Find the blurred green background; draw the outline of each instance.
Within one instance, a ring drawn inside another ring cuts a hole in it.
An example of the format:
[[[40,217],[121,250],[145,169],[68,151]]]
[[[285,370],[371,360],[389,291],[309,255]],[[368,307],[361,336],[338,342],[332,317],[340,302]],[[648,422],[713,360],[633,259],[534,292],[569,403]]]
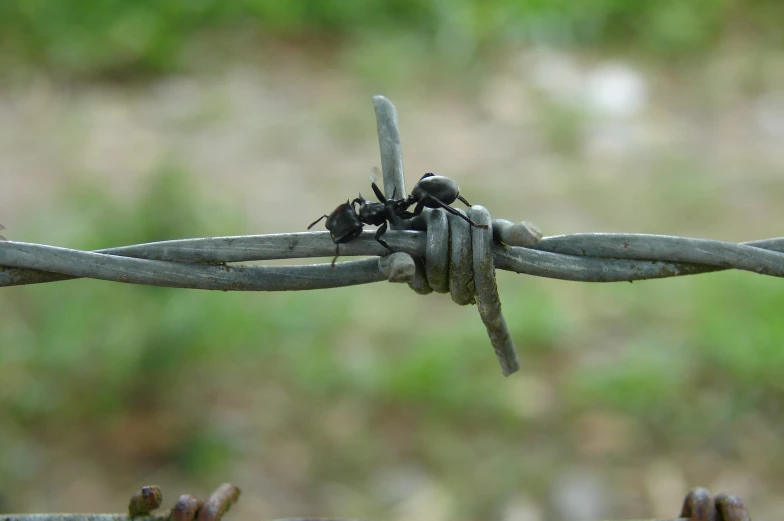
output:
[[[455,306],[446,295],[418,296],[401,284],[288,294],[213,293],[83,281],[0,289],[0,511],[121,511],[136,486],[160,483],[167,504],[186,491],[204,496],[221,481],[236,482],[244,493],[231,518],[260,519],[311,515],[409,521],[473,520],[530,521],[674,516],[687,489],[698,485],[742,495],[758,521],[779,519],[784,499],[784,286],[779,279],[729,272],[631,284],[593,285],[498,273],[503,309],[521,354],[522,371],[503,379],[475,308]],[[609,231],[660,233],[739,241],[779,236],[784,218],[784,58],[781,2],[726,0],[631,2],[616,0],[364,1],[180,0],[14,0],[0,3],[0,215],[9,239],[87,249],[186,237],[298,231],[347,196],[367,189],[369,170],[379,162],[371,95],[383,93],[397,105],[409,186],[424,172],[436,171],[457,179],[466,197],[490,208],[495,217],[533,221],[547,234]]]

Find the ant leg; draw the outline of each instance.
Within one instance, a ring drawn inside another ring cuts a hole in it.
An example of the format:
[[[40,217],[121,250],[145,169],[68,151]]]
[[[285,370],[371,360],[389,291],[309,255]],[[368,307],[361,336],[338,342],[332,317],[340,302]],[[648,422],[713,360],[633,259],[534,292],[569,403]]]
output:
[[[427,199],[431,196],[427,196],[422,199],[418,201],[413,212],[412,214],[411,212],[412,217],[415,217],[421,215],[426,205]]]
[[[307,229],[310,229],[320,221],[325,218],[328,218],[329,216],[325,214],[320,217],[315,221],[308,226]]]
[[[374,239],[387,249],[391,250],[387,242],[380,238],[387,231],[388,227],[385,221],[377,230]]]
[[[336,261],[338,259],[339,255],[339,244],[336,244],[336,253],[331,263],[331,266],[334,270]]]
[[[477,224],[474,222],[467,216],[459,212],[450,206],[444,203],[437,198],[431,195],[425,196],[416,207],[419,208],[419,204],[423,204],[427,200],[436,204],[448,212],[461,218],[465,220],[474,227],[486,229],[489,226]]]
[[[396,210],[396,216],[409,222],[407,228],[424,230],[426,225],[422,220],[422,213],[425,207],[425,201],[424,199],[417,202],[414,211],[410,212],[406,209],[400,208]]]
[[[459,200],[469,207],[472,206],[465,198],[460,195],[458,195],[457,198]]]

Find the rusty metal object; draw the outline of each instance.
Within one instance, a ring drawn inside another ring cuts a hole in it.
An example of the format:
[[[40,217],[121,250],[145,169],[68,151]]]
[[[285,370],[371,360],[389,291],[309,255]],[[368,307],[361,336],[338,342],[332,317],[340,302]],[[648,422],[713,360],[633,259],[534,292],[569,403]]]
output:
[[[751,521],[748,511],[740,498],[724,493],[714,496],[705,488],[695,488],[686,495],[680,515],[684,519],[690,521]]]
[[[199,511],[197,518],[198,521],[219,521],[226,512],[237,500],[240,494],[239,488],[234,485],[226,483],[220,486],[207,500]]]
[[[186,494],[180,496],[175,505],[171,510],[170,515],[171,521],[191,521],[195,519],[199,509],[203,506],[203,502],[194,496]]]
[[[169,510],[154,515],[150,513],[162,504],[162,492],[157,486],[144,486],[132,496],[129,506],[129,517],[136,521],[219,521],[238,499],[240,491],[237,486],[226,483],[218,487],[205,502],[192,495],[186,494],[180,496],[174,506]],[[19,521],[10,519],[2,521]],[[121,521],[116,518],[111,521]]]
[[[206,521],[218,521],[238,499],[240,492],[239,488],[230,484],[223,484],[214,491],[204,504],[196,497],[189,495],[182,495],[171,510],[155,514],[148,513],[142,516],[135,517],[121,514],[16,514],[0,515],[0,521],[131,521]],[[651,519],[639,521],[752,521],[749,512],[740,498],[724,493],[713,496],[706,488],[695,488],[688,492],[682,505],[680,517],[671,519]],[[157,491],[157,498],[161,499],[160,490],[156,487],[144,487],[132,497],[131,504],[152,504],[149,499],[137,499],[146,491]],[[347,518],[329,518],[307,517],[278,519],[274,521],[352,521]]]
[[[159,487],[155,486],[145,486],[133,494],[129,503],[128,512],[131,517],[145,516],[154,510],[160,507],[162,500],[162,493]]]

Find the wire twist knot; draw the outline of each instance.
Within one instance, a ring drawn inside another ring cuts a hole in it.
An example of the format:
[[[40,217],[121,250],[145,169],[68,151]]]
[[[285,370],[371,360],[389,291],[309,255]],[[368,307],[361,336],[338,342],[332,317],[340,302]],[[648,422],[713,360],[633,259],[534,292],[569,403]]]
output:
[[[504,220],[492,220],[489,211],[482,206],[473,205],[464,213],[480,227],[472,226],[467,220],[439,209],[429,210],[411,224],[415,228],[424,228],[427,232],[424,258],[413,258],[399,252],[388,257],[388,261],[382,261],[381,267],[387,271],[390,281],[401,281],[405,278],[413,290],[420,294],[428,294],[432,292],[449,293],[453,301],[460,305],[476,304],[487,330],[504,375],[509,375],[519,369],[519,359],[507,325],[501,311],[501,304],[496,282],[493,252],[494,240],[517,246],[530,246],[541,240],[541,232],[530,223],[514,223]],[[391,268],[395,264],[401,268],[396,271]]]

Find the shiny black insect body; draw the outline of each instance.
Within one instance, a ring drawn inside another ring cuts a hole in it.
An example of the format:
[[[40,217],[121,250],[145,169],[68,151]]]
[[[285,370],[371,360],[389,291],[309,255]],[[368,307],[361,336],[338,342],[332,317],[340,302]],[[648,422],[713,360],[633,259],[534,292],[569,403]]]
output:
[[[333,268],[339,255],[339,244],[348,242],[362,233],[363,224],[354,206],[355,202],[349,202],[347,199],[346,203],[340,205],[329,215],[323,215],[307,227],[310,229],[323,219],[326,218],[326,228],[329,230],[331,239],[336,245],[336,254],[332,261]]]
[[[397,224],[401,224],[401,219],[408,218],[405,212],[400,205],[400,200],[396,200],[394,191],[391,199],[386,198],[374,181],[370,185],[379,202],[370,201],[363,198],[361,194],[353,201],[359,204],[359,216],[361,221],[366,224],[379,226],[374,237],[376,241],[383,245],[385,248],[390,249],[388,244],[380,237],[388,230],[388,221]]]
[[[460,195],[457,183],[450,178],[436,175],[432,173],[426,173],[415,185],[411,194],[405,199],[397,201],[398,208],[397,215],[402,218],[410,218],[420,215],[425,208],[440,208],[465,220],[473,226],[480,228],[487,228],[487,225],[478,225],[468,217],[450,206],[455,200],[459,200],[470,207],[470,203]],[[416,205],[413,212],[408,212],[408,207]]]

